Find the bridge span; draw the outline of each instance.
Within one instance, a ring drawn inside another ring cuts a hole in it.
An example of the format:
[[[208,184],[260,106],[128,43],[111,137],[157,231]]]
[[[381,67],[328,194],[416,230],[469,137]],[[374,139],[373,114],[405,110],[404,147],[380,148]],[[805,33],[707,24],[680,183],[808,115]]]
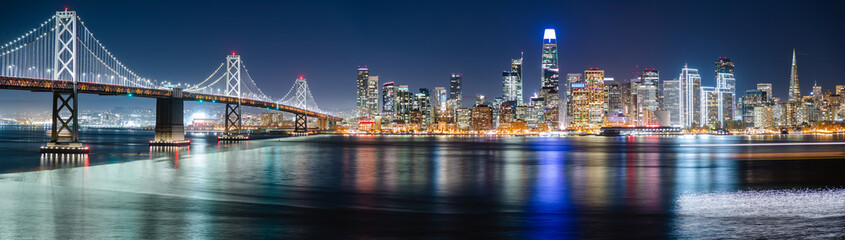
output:
[[[315,102],[305,79],[300,76],[286,95],[280,99],[275,99],[263,93],[249,74],[240,56],[232,52],[208,77],[196,84],[160,82],[141,76],[121,62],[95,37],[76,12],[66,10],[60,11],[39,26],[0,47],[0,89],[53,92],[51,141],[42,148],[42,152],[76,153],[89,151],[78,139],[78,94],[123,95],[156,99],[156,116],[155,139],[150,141],[150,145],[183,145],[191,143],[184,138],[184,101],[197,101],[225,104],[225,134],[219,140],[245,140],[241,117],[241,106],[255,107],[295,114],[295,132],[308,132],[308,118],[318,118],[318,129],[326,130],[335,128],[340,118],[323,112]]]

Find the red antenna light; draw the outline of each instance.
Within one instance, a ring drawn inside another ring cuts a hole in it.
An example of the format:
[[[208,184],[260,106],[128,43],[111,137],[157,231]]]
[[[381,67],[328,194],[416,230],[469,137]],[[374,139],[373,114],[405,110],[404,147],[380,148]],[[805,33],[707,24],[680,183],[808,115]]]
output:
[[[233,51],[232,53],[233,57],[235,55],[235,51]]]
[[[68,11],[68,7],[65,7],[65,11]]]
[[[304,78],[302,74],[301,76],[300,74],[299,79],[303,79]]]

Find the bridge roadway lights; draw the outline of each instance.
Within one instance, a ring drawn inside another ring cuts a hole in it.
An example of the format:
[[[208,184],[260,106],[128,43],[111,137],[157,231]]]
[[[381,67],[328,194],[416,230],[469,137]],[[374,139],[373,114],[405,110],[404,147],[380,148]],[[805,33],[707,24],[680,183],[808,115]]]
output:
[[[184,110],[183,112],[184,104],[182,97],[182,90],[179,88],[172,88],[171,97],[167,98],[158,98],[156,101],[156,117],[155,138],[148,143],[152,146],[185,146],[190,145],[191,141],[185,139],[185,134],[183,120]]]

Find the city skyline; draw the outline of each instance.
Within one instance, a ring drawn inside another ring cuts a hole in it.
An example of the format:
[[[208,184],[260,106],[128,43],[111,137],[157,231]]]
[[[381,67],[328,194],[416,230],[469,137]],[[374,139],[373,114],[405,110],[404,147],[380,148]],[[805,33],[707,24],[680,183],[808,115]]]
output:
[[[733,13],[736,20],[748,18],[736,13],[752,10],[753,3],[732,3],[728,12],[700,11],[684,22],[701,27],[702,31],[689,34],[696,41],[678,40],[668,23],[655,24],[647,18],[622,24],[620,19],[626,14],[600,21],[595,18],[572,19],[589,13],[608,17],[627,7],[655,13],[684,7],[711,8],[703,4],[658,3],[646,4],[550,3],[547,8],[538,7],[543,3],[492,4],[489,8],[471,12],[476,18],[491,20],[488,25],[466,17],[452,16],[429,24],[417,23],[411,28],[395,28],[390,24],[365,20],[352,24],[370,34],[359,40],[335,44],[337,49],[351,56],[342,60],[315,58],[311,47],[322,42],[308,43],[309,39],[328,39],[330,33],[343,40],[355,35],[345,31],[335,31],[299,36],[291,29],[286,37],[275,34],[263,36],[253,33],[248,23],[274,20],[265,14],[232,13],[243,18],[235,36],[210,39],[206,34],[222,30],[201,23],[194,31],[183,31],[177,26],[192,23],[188,16],[209,17],[203,10],[213,11],[222,7],[212,4],[204,5],[177,3],[165,10],[151,8],[142,4],[131,7],[166,16],[161,19],[128,20],[142,17],[131,15],[115,18],[114,13],[106,11],[122,4],[110,3],[103,6],[83,1],[69,4],[46,1],[41,4],[10,3],[21,10],[2,17],[0,39],[5,39],[25,29],[17,29],[28,24],[10,24],[37,20],[23,16],[40,16],[65,6],[82,12],[100,38],[124,42],[110,47],[142,72],[156,73],[152,77],[160,80],[199,79],[210,70],[206,64],[183,64],[194,61],[208,61],[209,57],[194,57],[237,51],[250,59],[252,75],[264,80],[259,85],[270,86],[267,94],[279,94],[299,75],[306,75],[312,83],[328,86],[315,93],[317,101],[334,106],[333,110],[352,110],[355,93],[345,88],[329,86],[350,86],[349,76],[356,66],[367,65],[381,76],[380,82],[396,81],[407,84],[413,89],[446,86],[450,72],[464,73],[463,83],[465,94],[501,95],[499,84],[502,70],[510,66],[507,60],[524,51],[525,82],[523,87],[526,97],[539,89],[539,67],[541,44],[535,40],[543,36],[545,28],[556,28],[559,56],[560,74],[581,72],[591,67],[606,70],[607,76],[622,81],[632,78],[635,69],[653,68],[664,73],[661,80],[671,79],[686,62],[691,68],[708,69],[716,57],[728,57],[741,65],[736,74],[738,94],[760,82],[773,82],[775,96],[786,98],[789,78],[789,50],[796,47],[801,64],[802,94],[807,95],[814,81],[830,90],[844,73],[836,66],[842,66],[845,49],[837,44],[843,37],[839,31],[829,31],[836,25],[823,19],[840,18],[831,14],[837,6],[791,6],[775,4],[766,10],[753,9],[765,16],[779,16],[769,23],[751,19],[746,24],[763,26],[764,34],[738,36],[740,28],[735,26],[716,29],[723,20],[719,16]],[[416,11],[395,3],[364,3],[360,6],[347,3],[333,3],[337,8],[370,6],[402,20],[408,16],[398,16],[397,11],[409,11],[409,15],[432,14],[456,10],[441,10],[435,2]],[[645,37],[655,42],[635,44],[644,41],[621,35],[617,32],[603,33],[601,27],[632,24],[650,27]],[[12,92],[3,95],[4,100],[22,100],[20,105],[48,103],[39,98]],[[515,23],[502,23],[495,11],[507,7],[513,7]],[[438,44],[425,43],[433,38],[422,33],[441,31],[457,38],[448,41],[438,40]],[[605,7],[602,11],[566,15],[570,6],[588,9],[593,5]],[[394,53],[400,42],[413,44],[403,55],[409,61],[394,61],[401,56]],[[715,86],[715,73],[702,70],[702,85]],[[719,32],[718,36],[735,36],[735,41],[722,42],[706,36]],[[250,46],[273,39],[287,44],[261,44],[260,48]],[[187,14],[183,17],[167,17],[170,11],[183,11]],[[468,3],[454,3],[455,9],[467,9],[473,7]],[[474,28],[471,23],[503,27],[495,30],[486,27]],[[536,7],[544,12],[538,15],[526,13]],[[301,8],[309,10],[317,7],[303,2]],[[824,32],[828,38],[818,39],[810,37]],[[309,54],[291,49],[301,45]],[[318,22],[335,29],[339,28],[323,20]],[[461,24],[450,27],[442,21],[450,21]],[[159,27],[164,20],[175,27]],[[328,15],[337,10],[333,8],[320,12]],[[790,31],[798,31],[793,35],[780,35]],[[801,18],[811,13],[817,18]],[[161,41],[165,34],[172,41]],[[587,37],[610,35],[601,39]],[[118,106],[122,100],[109,101]],[[124,39],[134,35],[136,40]],[[713,18],[713,22],[703,20]]]

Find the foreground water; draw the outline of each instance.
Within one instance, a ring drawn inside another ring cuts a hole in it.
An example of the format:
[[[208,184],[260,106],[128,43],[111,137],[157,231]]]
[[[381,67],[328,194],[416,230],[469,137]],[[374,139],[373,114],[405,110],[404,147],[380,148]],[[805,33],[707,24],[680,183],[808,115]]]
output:
[[[788,136],[572,137],[567,138],[505,137],[315,136],[256,140],[242,143],[218,144],[213,136],[189,135],[193,140],[191,148],[155,149],[146,145],[153,132],[121,130],[90,130],[81,137],[92,148],[92,154],[68,157],[41,155],[36,151],[47,139],[42,128],[0,127],[0,198],[0,239],[41,238],[273,238],[526,238],[531,239],[578,238],[845,238],[845,145],[795,145],[806,142],[844,142],[845,136]]]

